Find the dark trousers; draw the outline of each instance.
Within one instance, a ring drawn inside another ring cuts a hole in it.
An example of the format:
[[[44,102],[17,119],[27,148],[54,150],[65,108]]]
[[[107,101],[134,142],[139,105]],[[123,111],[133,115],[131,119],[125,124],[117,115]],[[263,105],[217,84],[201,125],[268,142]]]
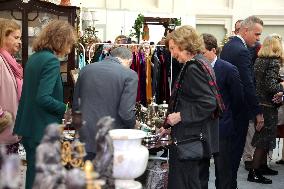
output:
[[[209,159],[207,159],[196,161],[186,160],[188,161],[180,161],[178,160],[175,147],[171,147],[170,149],[169,166],[168,185],[168,189],[201,189],[203,185],[208,187],[208,179],[203,179],[208,177],[203,175],[203,173],[207,174],[207,173],[209,169]],[[207,172],[202,172],[201,173],[201,168],[206,169],[207,169]]]
[[[216,189],[231,189],[232,170],[231,167],[232,164],[231,159],[232,148],[231,143],[232,138],[231,137],[228,137],[224,138],[220,138],[219,141],[219,153],[218,153],[214,155],[215,171],[215,176],[216,178],[215,183]]]
[[[232,187],[230,188],[234,189],[237,188],[237,176],[238,170],[243,152],[246,140],[247,131],[248,131],[249,120],[246,115],[242,115],[244,116],[234,121],[234,127],[235,129],[232,136],[232,151],[231,155],[232,161]]]
[[[92,152],[87,152],[86,156],[84,157],[84,161],[89,160],[91,161],[95,159],[96,154]]]
[[[26,176],[25,189],[32,189],[35,177],[36,172],[35,174],[36,155],[36,149],[38,145],[38,144],[26,138],[23,138],[22,142],[26,152],[26,157],[27,165]]]
[[[199,176],[201,187],[201,189],[208,189],[209,175],[210,159],[208,158],[201,160],[199,164]]]

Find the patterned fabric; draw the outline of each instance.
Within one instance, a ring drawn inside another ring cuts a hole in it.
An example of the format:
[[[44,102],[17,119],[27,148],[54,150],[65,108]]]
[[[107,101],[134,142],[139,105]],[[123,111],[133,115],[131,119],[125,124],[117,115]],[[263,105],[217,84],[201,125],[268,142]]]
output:
[[[278,112],[276,108],[267,107],[263,107],[264,124],[264,128],[259,131],[256,131],[254,135],[251,143],[254,147],[267,149],[270,150],[274,149],[276,146],[276,137],[277,127],[278,115],[277,117]]]
[[[13,143],[15,144],[7,145],[6,148],[7,151],[6,151],[8,155],[10,154],[14,154],[18,153],[19,145],[19,143]]]
[[[254,70],[256,82],[256,94],[259,100],[260,105],[263,109],[264,123],[264,128],[259,131],[256,131],[251,144],[255,147],[269,149],[274,149],[276,145],[275,139],[276,137],[276,127],[278,120],[278,114],[277,107],[280,105],[273,104],[272,99],[274,94],[278,92],[283,91],[283,86],[279,83],[280,79],[279,73],[280,67],[280,58],[257,58],[254,66]]]
[[[146,175],[146,184],[145,188],[150,189],[167,189],[168,177],[168,168],[166,163],[163,163],[159,160],[155,160],[153,161],[149,161],[147,166]]]
[[[205,61],[201,56],[197,55],[196,60],[197,60],[196,63],[199,63],[202,67],[203,71],[207,74],[207,78],[208,78],[209,85],[211,89],[215,95],[217,101],[218,107],[218,112],[215,113],[219,114],[222,113],[225,109],[225,105],[223,101],[217,85],[215,76],[213,72],[212,73],[213,69],[210,69],[208,65]],[[220,116],[218,115],[213,115],[216,116]]]
[[[279,84],[280,78],[279,72],[280,68],[280,59],[278,58],[257,58],[257,59],[254,66],[254,72],[256,83],[256,94],[260,103],[263,104],[272,105],[278,105],[274,104],[273,104],[272,99],[274,95],[278,92],[283,91],[283,87]]]

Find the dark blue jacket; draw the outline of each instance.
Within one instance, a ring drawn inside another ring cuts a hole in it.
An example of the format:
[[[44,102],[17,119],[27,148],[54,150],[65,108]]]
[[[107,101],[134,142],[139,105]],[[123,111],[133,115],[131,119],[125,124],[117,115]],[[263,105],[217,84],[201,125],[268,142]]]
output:
[[[220,58],[229,62],[236,66],[238,69],[243,86],[244,96],[245,101],[243,105],[243,111],[245,111],[245,113],[248,113],[250,118],[254,117],[258,114],[262,112],[259,106],[258,105],[258,101],[256,95],[255,88],[253,80],[253,70],[250,52],[241,40],[241,39],[236,36],[233,38],[225,44],[221,52],[220,57]]]
[[[234,131],[233,128],[233,120],[236,119],[242,110],[243,98],[243,87],[241,83],[240,76],[237,67],[234,66],[228,62],[225,61],[221,59],[217,59],[213,68],[215,73],[217,84],[225,105],[225,110],[222,115],[222,116],[219,120],[219,134],[220,138],[231,136]]]

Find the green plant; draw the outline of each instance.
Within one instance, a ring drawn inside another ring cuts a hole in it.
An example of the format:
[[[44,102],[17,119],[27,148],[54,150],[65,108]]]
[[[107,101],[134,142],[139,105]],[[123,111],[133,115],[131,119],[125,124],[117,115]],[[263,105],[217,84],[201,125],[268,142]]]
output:
[[[132,28],[134,29],[134,33],[131,33],[130,36],[135,36],[138,40],[138,42],[141,34],[141,30],[144,22],[144,15],[143,15],[140,13],[136,19],[133,27]]]
[[[169,23],[170,24],[174,24],[176,26],[180,26],[181,24],[181,18],[170,18]]]
[[[177,19],[179,18],[175,18],[175,21],[174,22],[176,26],[180,26],[181,24],[181,18]]]

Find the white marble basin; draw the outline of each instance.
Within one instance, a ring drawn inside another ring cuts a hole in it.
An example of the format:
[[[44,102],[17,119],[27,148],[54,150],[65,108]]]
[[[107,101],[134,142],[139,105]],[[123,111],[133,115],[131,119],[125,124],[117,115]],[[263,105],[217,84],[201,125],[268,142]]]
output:
[[[149,154],[148,149],[141,144],[142,140],[146,135],[144,131],[133,129],[114,129],[109,131],[109,133],[113,140],[114,150],[114,157],[113,174],[114,178],[119,179],[134,179],[142,175],[146,168],[148,160]]]

